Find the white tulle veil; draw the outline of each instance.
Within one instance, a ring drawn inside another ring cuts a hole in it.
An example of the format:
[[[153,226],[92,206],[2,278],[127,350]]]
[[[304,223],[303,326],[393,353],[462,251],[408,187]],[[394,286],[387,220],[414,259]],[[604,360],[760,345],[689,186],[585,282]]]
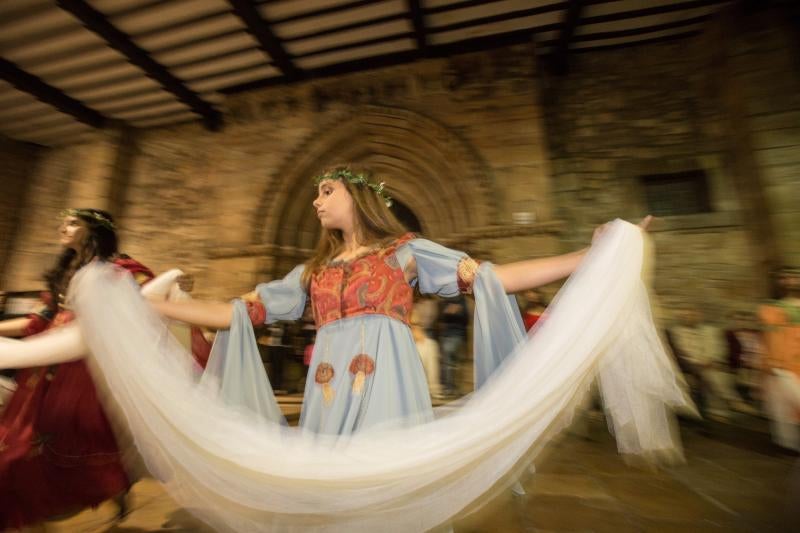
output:
[[[163,483],[177,502],[220,531],[425,531],[477,506],[487,495],[513,481],[516,468],[531,460],[554,432],[563,427],[593,380],[597,378],[612,430],[622,452],[650,457],[677,457],[681,446],[673,431],[671,409],[689,405],[672,362],[664,350],[652,322],[647,289],[642,279],[644,247],[640,229],[616,220],[594,246],[547,311],[547,317],[478,391],[435,421],[410,428],[396,423],[340,438],[312,434],[271,422],[247,409],[225,402],[214,379],[201,381],[191,358],[141,296],[130,277],[109,265],[94,262],[75,275],[71,295],[80,335],[90,355],[100,388],[108,392],[127,439],[142,458],[149,472]],[[8,364],[14,350],[0,343],[0,367]]]

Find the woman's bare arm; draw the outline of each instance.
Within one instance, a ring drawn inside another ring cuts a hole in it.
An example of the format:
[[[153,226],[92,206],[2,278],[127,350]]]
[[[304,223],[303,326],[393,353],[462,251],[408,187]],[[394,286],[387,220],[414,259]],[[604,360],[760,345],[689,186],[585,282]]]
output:
[[[27,317],[22,317],[0,321],[0,336],[5,337],[22,337],[25,331],[31,323],[31,318]]]
[[[507,293],[512,293],[534,288],[565,278],[572,274],[580,263],[588,250],[586,248],[578,251],[556,256],[526,260],[500,265],[494,267],[495,272]],[[653,219],[653,216],[647,216],[638,225],[646,231]],[[603,225],[595,229],[592,240],[598,238],[605,230],[607,226]]]
[[[166,317],[175,320],[198,326],[216,329],[226,329],[230,327],[233,313],[233,303],[212,302],[193,300],[171,302],[167,301],[150,301],[151,305],[161,314]]]

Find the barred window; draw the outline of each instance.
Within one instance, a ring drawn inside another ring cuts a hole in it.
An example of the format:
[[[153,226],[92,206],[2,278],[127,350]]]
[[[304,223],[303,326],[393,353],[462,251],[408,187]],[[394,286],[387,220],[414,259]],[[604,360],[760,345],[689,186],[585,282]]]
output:
[[[670,216],[712,212],[707,176],[704,170],[691,170],[681,172],[645,175],[639,177],[644,191],[648,212],[656,216]]]

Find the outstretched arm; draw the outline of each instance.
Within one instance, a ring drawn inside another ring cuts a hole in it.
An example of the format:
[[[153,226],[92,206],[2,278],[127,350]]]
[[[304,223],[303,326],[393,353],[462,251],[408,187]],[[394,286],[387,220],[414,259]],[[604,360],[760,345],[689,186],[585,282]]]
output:
[[[31,317],[19,317],[21,318],[16,318],[0,321],[0,337],[20,337],[24,336],[26,330],[31,322]]]
[[[3,340],[0,344],[0,369],[15,368],[26,368],[56,364],[77,360],[86,355],[88,351],[77,324],[72,323],[26,340]]]
[[[169,295],[176,285],[182,290],[191,289],[189,281],[193,286],[193,278],[185,274],[178,269],[173,269],[160,275],[145,285],[141,291],[158,313],[170,319],[198,326],[216,329],[226,329],[230,327],[233,311],[233,304],[221,302],[212,302],[193,300],[174,300],[168,301]]]
[[[198,326],[216,329],[226,329],[230,327],[233,314],[233,303],[212,302],[192,300],[184,301],[151,301],[151,305],[162,315],[168,318]]]
[[[228,329],[232,324],[234,304],[230,302],[221,302],[190,300],[173,300],[169,301],[161,300],[161,296],[153,295],[148,295],[151,304],[158,313],[170,319],[196,326],[214,329]],[[251,320],[255,320],[254,325],[263,322],[265,316],[259,316],[258,307],[264,312],[260,297],[255,290],[240,297],[247,305]],[[250,304],[254,304],[255,314],[250,313]]]
[[[587,248],[578,251],[551,257],[534,259],[494,266],[495,272],[507,293],[512,293],[534,288],[565,278],[572,274],[580,263],[588,250]],[[647,216],[638,225],[645,231],[652,221],[653,216]],[[603,225],[595,229],[592,241],[598,238],[605,230],[607,226]]]
[[[306,294],[301,282],[304,267],[300,265],[291,271],[285,278],[258,285],[256,290],[241,297],[247,307],[247,313],[252,324],[257,325],[266,323],[268,313],[272,320],[295,320],[302,316],[306,301]],[[198,326],[216,329],[227,329],[231,327],[234,314],[234,303],[212,302],[205,302],[194,300],[165,302],[163,296],[148,297],[157,311],[168,318]],[[267,298],[271,307],[267,306]]]
[[[570,275],[578,266],[586,253],[587,249],[562,255],[521,261],[494,266],[494,271],[507,293],[512,293],[538,287],[564,278]]]

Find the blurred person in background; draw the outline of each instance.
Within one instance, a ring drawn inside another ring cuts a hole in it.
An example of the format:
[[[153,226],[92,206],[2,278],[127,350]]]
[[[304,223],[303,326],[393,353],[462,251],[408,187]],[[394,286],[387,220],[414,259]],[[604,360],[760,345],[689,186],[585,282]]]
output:
[[[797,424],[800,420],[800,270],[787,268],[778,273],[778,285],[782,292],[782,297],[760,307],[760,315],[764,328],[767,351],[764,386],[764,407],[771,421],[771,428],[773,439],[779,446],[794,453],[800,452],[800,429]]]
[[[87,365],[83,358],[65,363],[16,370],[17,383],[0,417],[0,529],[10,528],[35,527],[43,521],[98,505],[106,499],[114,499],[119,508],[118,518],[127,514],[126,495],[132,481],[124,467],[116,439],[100,401]],[[92,261],[112,262],[120,271],[127,271],[140,286],[154,278],[153,273],[139,262],[119,252],[115,224],[110,213],[97,209],[69,209],[63,212],[59,232],[62,251],[52,268],[44,276],[48,289],[42,296],[44,306],[40,310],[28,316],[0,322],[0,335],[7,337],[27,337],[66,325],[75,320],[67,299],[68,288],[75,273]],[[185,328],[187,349],[195,348],[195,363],[204,368],[211,347],[199,330]],[[181,276],[171,292],[173,297],[188,298],[184,290],[192,290],[192,276]]]
[[[533,326],[540,320],[546,308],[546,303],[543,295],[540,290],[533,289],[522,292],[523,308],[522,317],[526,331],[530,331]]]
[[[459,391],[456,382],[456,377],[459,364],[463,358],[463,353],[466,346],[467,330],[469,322],[469,314],[466,299],[462,294],[455,298],[442,301],[439,316],[439,345],[441,349],[441,382],[444,394],[448,396],[457,395]]]
[[[734,389],[734,378],[729,368],[723,344],[723,337],[718,328],[704,322],[703,314],[699,309],[692,307],[681,311],[679,324],[668,331],[669,342],[682,368],[694,382],[693,386],[699,388],[698,394],[699,398],[698,405],[703,415],[717,421],[725,421],[730,417],[731,409],[740,409],[747,408]]]
[[[747,401],[752,402],[761,399],[761,392],[762,370],[765,360],[766,351],[762,332],[759,328],[758,319],[753,313],[739,310],[731,314],[731,327],[724,332],[728,350],[728,363],[735,376],[735,387]]]
[[[430,295],[421,294],[416,297],[413,308],[417,315],[417,319],[420,326],[424,329],[427,336],[435,340],[437,336],[437,319],[439,315],[439,305],[437,299]]]
[[[126,513],[125,495],[131,484],[121,460],[115,437],[99,400],[88,367],[82,360],[45,367],[19,369],[16,375],[18,385],[0,419],[0,529],[29,527],[47,519],[78,511],[112,498],[118,503],[120,517]],[[75,272],[90,261],[108,261],[131,273],[140,284],[153,278],[152,272],[136,261],[118,253],[114,221],[109,213],[96,209],[70,209],[64,212],[59,234],[63,250],[52,269],[45,274],[48,290],[45,304],[41,311],[26,317],[0,322],[0,334],[9,337],[26,337],[69,323],[74,317],[66,300],[67,288]]]
[[[302,323],[301,334],[303,338],[303,363],[307,368],[310,364],[316,336],[316,329],[312,313],[311,307],[307,305],[302,317]]]
[[[284,341],[285,332],[284,325],[280,323],[272,323],[267,328],[266,343],[271,372],[270,377],[274,388],[282,390],[284,385],[283,380],[285,358],[286,356],[286,345]]]
[[[426,376],[429,390],[432,397],[438,399],[441,395],[440,372],[440,348],[437,341],[428,336],[424,328],[420,322],[418,313],[415,309],[411,315],[411,329],[416,347]]]

